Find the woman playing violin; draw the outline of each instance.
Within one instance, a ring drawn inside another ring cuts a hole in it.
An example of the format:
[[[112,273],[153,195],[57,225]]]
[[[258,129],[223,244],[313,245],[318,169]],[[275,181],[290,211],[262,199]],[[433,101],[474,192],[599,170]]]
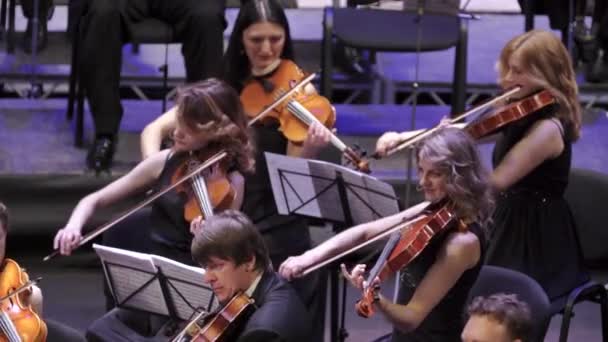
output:
[[[483,243],[484,237],[483,229],[493,208],[493,203],[487,181],[487,174],[480,162],[473,140],[463,131],[453,128],[445,128],[439,130],[421,142],[417,150],[417,160],[420,190],[424,192],[426,202],[415,206],[395,215],[353,227],[333,237],[317,247],[299,256],[291,257],[281,265],[279,273],[289,279],[297,278],[306,269],[334,255],[366,241],[402,221],[411,219],[426,209],[433,208],[447,201],[453,204],[457,220],[441,234],[435,236],[413,261],[402,270],[398,300],[394,303],[378,292],[372,305],[394,326],[393,341],[459,341],[462,325],[461,316],[469,290],[476,279],[480,269],[484,253]],[[366,265],[356,265],[349,274],[342,264],[342,271],[355,287],[362,289]]]
[[[173,137],[175,144],[172,148],[155,153],[141,162],[127,174],[101,189],[85,197],[78,203],[65,227],[60,230],[55,237],[54,246],[62,255],[68,255],[79,244],[82,228],[97,209],[104,207],[142,191],[152,188],[158,190],[170,185],[174,173],[195,156],[204,158],[205,154],[213,155],[221,150],[228,151],[228,157],[214,165],[205,175],[207,181],[225,174],[237,194],[230,207],[237,208],[241,205],[244,185],[242,173],[252,171],[254,166],[253,149],[242,108],[237,95],[226,83],[216,79],[210,79],[180,88],[178,92],[177,118]],[[189,248],[193,236],[189,229],[189,224],[184,216],[184,206],[187,200],[182,193],[171,191],[154,202],[149,213],[149,218],[138,217],[148,222],[130,222],[122,227],[115,227],[106,233],[105,242],[117,247],[161,255],[188,264],[192,264]]]
[[[563,196],[568,180],[571,162],[572,144],[580,135],[581,111],[577,98],[578,90],[570,56],[560,40],[552,33],[540,30],[534,30],[512,38],[502,50],[497,64],[500,86],[505,90],[518,86],[522,87],[511,100],[523,99],[542,90],[548,90],[555,99],[555,104],[546,107],[506,126],[498,137],[492,158],[494,169],[491,179],[492,186],[499,194],[491,232],[491,242],[488,248],[487,263],[514,269],[532,276],[543,286],[550,298],[561,296],[587,278],[582,268],[578,243],[568,206]],[[382,136],[377,143],[378,152],[383,153],[398,142],[407,132],[400,134],[389,132]]]
[[[269,250],[273,265],[277,266],[289,256],[303,252],[312,246],[306,220],[298,217],[278,215],[268,175],[264,152],[269,152],[305,158],[313,158],[329,141],[328,129],[317,124],[311,126],[304,141],[300,143],[291,142],[278,129],[278,122],[257,122],[253,127],[256,144],[256,172],[246,176],[245,194],[242,209],[252,220],[263,235]],[[276,0],[251,0],[244,1],[237,17],[225,56],[224,78],[241,93],[245,86],[254,82],[266,82],[266,78],[271,79],[278,67],[287,61],[294,61],[294,52],[288,23],[284,10]],[[144,158],[154,151],[158,150],[162,140],[175,124],[174,111],[170,110],[145,128],[142,134],[142,151]],[[312,312],[316,312],[321,327],[323,309],[317,297],[323,291],[316,291],[317,274],[294,283],[294,286]],[[314,87],[307,85],[304,92],[315,93]],[[242,98],[244,103],[253,100]]]

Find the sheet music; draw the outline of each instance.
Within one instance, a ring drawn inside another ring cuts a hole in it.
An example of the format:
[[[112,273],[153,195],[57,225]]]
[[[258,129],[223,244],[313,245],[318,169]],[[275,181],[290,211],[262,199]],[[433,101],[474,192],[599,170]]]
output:
[[[163,273],[169,283],[169,294],[175,307],[178,318],[184,320],[188,320],[195,314],[201,312],[196,309],[203,309],[207,311],[213,310],[218,304],[214,296],[212,289],[203,282],[203,278],[205,271],[203,268],[186,265],[167,258],[155,255],[151,255],[153,262]]]
[[[112,279],[112,284],[108,284],[120,306],[121,305],[163,315],[170,315],[166,302],[163,300],[164,296],[158,279],[156,279],[142,289],[142,286],[157,274],[157,269],[149,255],[95,244],[94,243],[93,247],[103,263],[106,274],[106,279]],[[124,302],[130,295],[139,290],[139,292]]]
[[[348,204],[353,222],[357,224],[367,222],[399,212],[397,197],[392,186],[372,176],[356,171],[344,166],[322,161],[297,158],[265,152],[275,200],[279,214],[297,213],[301,215],[319,218],[340,223],[345,221],[341,197],[335,182],[338,172],[342,175],[345,185]]]

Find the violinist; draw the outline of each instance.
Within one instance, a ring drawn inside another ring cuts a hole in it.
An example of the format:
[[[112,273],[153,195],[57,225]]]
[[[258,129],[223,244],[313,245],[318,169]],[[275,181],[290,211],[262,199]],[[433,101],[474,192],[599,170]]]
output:
[[[287,279],[297,278],[308,268],[368,240],[382,232],[429,209],[433,210],[447,201],[453,203],[456,220],[440,234],[436,235],[415,259],[401,269],[400,290],[396,304],[380,293],[378,279],[372,280],[375,291],[373,303],[374,309],[382,314],[395,327],[391,341],[459,341],[463,325],[461,317],[469,291],[480,271],[484,253],[484,228],[492,211],[493,203],[487,180],[487,174],[480,162],[474,141],[464,132],[455,128],[444,128],[437,131],[421,142],[416,154],[420,189],[423,193],[426,201],[397,214],[348,229],[299,256],[291,257],[280,267],[279,273]],[[365,285],[363,278],[366,269],[366,265],[357,265],[350,272],[342,265],[342,271],[354,286],[360,289]]]
[[[290,255],[301,253],[312,247],[307,221],[300,217],[278,215],[268,174],[264,152],[269,152],[305,158],[314,158],[330,140],[329,131],[319,124],[311,125],[303,142],[297,143],[290,141],[278,130],[279,126],[277,122],[265,122],[261,121],[253,125],[256,147],[256,171],[246,176],[244,201],[242,211],[249,216],[265,238],[273,265],[278,266]],[[255,82],[268,82],[280,66],[295,59],[289,26],[284,10],[277,0],[250,0],[243,1],[230,38],[225,57],[224,78],[241,93],[246,85]],[[324,292],[319,290],[321,275],[312,274],[308,277],[294,282],[294,287],[316,319],[317,331],[322,331],[324,309],[322,297]],[[142,133],[142,153],[145,158],[159,149],[163,138],[167,136],[175,124],[175,110],[170,110],[146,127]],[[312,85],[308,85],[304,90],[311,94],[316,92]],[[242,98],[244,102],[252,100]]]
[[[186,164],[207,154],[213,155],[223,149],[229,155],[213,166],[209,172],[203,171],[207,183],[222,177],[226,178],[236,194],[229,207],[236,208],[241,207],[244,183],[243,174],[254,169],[253,148],[240,101],[235,91],[224,82],[216,79],[209,79],[183,87],[178,90],[177,111],[177,123],[173,135],[175,143],[171,149],[160,151],[141,162],[132,170],[124,176],[82,199],[75,208],[67,224],[55,235],[54,246],[63,255],[69,255],[82,238],[82,228],[95,211],[137,193],[152,189],[158,191],[169,186],[175,173],[183,168]],[[170,191],[152,203],[151,207],[144,210],[108,230],[104,235],[103,243],[110,246],[134,251],[159,255],[187,264],[193,264],[190,252],[190,246],[193,236],[190,230],[190,225],[185,216],[185,208],[189,198],[182,192]],[[108,309],[112,306],[112,299],[108,294]],[[138,321],[146,322],[145,318]]]
[[[581,126],[581,109],[577,99],[578,89],[570,56],[560,40],[552,33],[540,30],[534,30],[517,36],[510,40],[502,50],[497,64],[500,86],[506,90],[518,85],[522,88],[513,96],[512,101],[523,99],[542,90],[547,90],[555,99],[555,103],[530,114],[506,126],[498,136],[492,158],[494,169],[491,179],[491,184],[498,195],[487,255],[487,263],[517,270],[532,277],[541,284],[551,299],[561,296],[586,280],[587,276],[582,266],[580,250],[570,210],[563,196],[568,180],[571,165],[572,145],[579,137]],[[382,152],[397,142],[395,133],[387,133],[378,141],[377,150]]]
[[[192,224],[200,226],[192,244],[192,254],[195,261],[206,270],[204,281],[212,287],[220,303],[225,303],[237,293],[242,292],[253,300],[255,309],[242,328],[238,338],[231,339],[239,342],[252,341],[263,341],[306,342],[311,341],[311,321],[306,309],[290,284],[284,281],[273,271],[267,248],[261,235],[254,225],[242,212],[227,210],[203,222],[198,220]]]
[[[42,292],[38,286],[32,285],[30,289],[21,293],[24,295],[19,295],[20,302],[25,310],[31,310],[34,315],[29,316],[24,313],[19,311],[14,311],[17,315],[23,317],[20,319],[26,319],[30,322],[35,321],[39,321],[36,323],[30,323],[14,324],[18,326],[27,327],[27,331],[18,331],[19,334],[26,334],[32,338],[31,341],[40,341],[44,342],[44,338],[49,342],[80,342],[85,341],[84,336],[74,329],[64,324],[54,320],[46,319],[42,318],[43,300]],[[0,284],[4,284],[7,279],[2,278],[5,276],[14,276],[7,273],[5,267],[7,260],[5,257],[7,237],[9,229],[9,212],[6,206],[0,201],[0,266],[0,276]],[[4,340],[7,335],[3,328],[0,328],[0,340]],[[4,296],[8,293],[0,293],[0,296]],[[37,329],[33,330],[34,326]]]

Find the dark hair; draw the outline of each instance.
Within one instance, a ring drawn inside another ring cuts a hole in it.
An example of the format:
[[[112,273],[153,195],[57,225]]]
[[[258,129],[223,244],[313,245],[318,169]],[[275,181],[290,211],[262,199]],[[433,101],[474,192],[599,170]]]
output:
[[[6,232],[8,231],[9,218],[9,214],[8,209],[4,203],[0,202],[0,225],[2,229]]]
[[[518,300],[517,295],[513,294],[498,293],[485,297],[476,297],[468,307],[467,312],[468,316],[484,316],[504,325],[511,339],[520,339],[524,342],[530,341],[532,334],[532,320],[529,307],[525,302]]]
[[[204,267],[207,265],[212,257],[233,261],[237,266],[249,261],[255,256],[257,270],[264,271],[273,268],[269,257],[269,253],[263,238],[255,226],[246,215],[236,210],[227,210],[210,217],[205,220],[200,230],[194,237],[191,247],[192,256],[195,261]]]
[[[213,128],[208,146],[208,150],[221,149],[227,150],[229,157],[226,164],[234,164],[240,172],[252,172],[255,164],[253,143],[245,114],[239,97],[235,90],[226,83],[218,79],[211,78],[206,80],[186,85],[177,89],[177,118],[185,123],[189,127],[195,131],[200,129],[210,122],[216,123]],[[237,162],[231,163],[230,159]]]
[[[244,52],[243,35],[244,31],[251,25],[262,22],[270,22],[281,26],[285,31],[285,41],[283,50],[281,56],[282,59],[287,59],[294,60],[294,51],[288,22],[284,10],[281,5],[277,0],[251,0],[243,2],[234,25],[224,59],[224,79],[232,86],[240,92],[243,82],[250,73],[250,66],[248,58]]]

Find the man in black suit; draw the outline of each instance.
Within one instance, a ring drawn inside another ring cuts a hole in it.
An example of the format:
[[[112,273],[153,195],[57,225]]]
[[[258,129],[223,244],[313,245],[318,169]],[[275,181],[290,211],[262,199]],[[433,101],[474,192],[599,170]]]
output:
[[[267,248],[261,235],[254,225],[243,213],[233,210],[227,210],[204,220],[198,219],[193,221],[191,228],[195,235],[192,245],[192,255],[194,260],[206,270],[204,281],[212,288],[221,308],[237,294],[244,294],[253,300],[253,313],[239,318],[227,329],[230,336],[225,340],[243,342],[311,342],[312,321],[303,304],[293,288],[273,271]],[[102,341],[138,341],[147,342],[167,340],[165,325],[159,329],[151,320],[142,320],[140,314],[123,309],[114,309],[92,325],[87,332],[87,340],[91,342]],[[178,341],[189,341],[188,337],[184,337]]]
[[[251,316],[236,329],[234,340],[241,342],[260,341],[280,341],[289,342],[310,341],[311,320],[303,304],[291,286],[283,280],[273,271],[267,248],[260,233],[245,215],[237,211],[229,210],[216,215],[203,222],[199,220],[193,221],[192,228],[196,233],[192,245],[192,253],[194,260],[207,270],[203,280],[211,286],[220,303],[224,304],[240,291],[253,299],[256,307]]]

